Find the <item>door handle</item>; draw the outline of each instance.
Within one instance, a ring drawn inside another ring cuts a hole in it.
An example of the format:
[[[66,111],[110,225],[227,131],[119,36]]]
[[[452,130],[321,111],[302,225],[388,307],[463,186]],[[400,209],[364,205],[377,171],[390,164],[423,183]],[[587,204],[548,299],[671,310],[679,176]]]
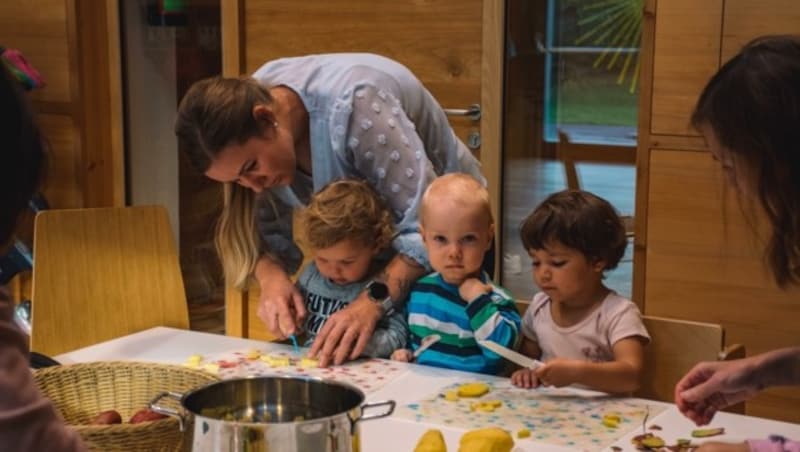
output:
[[[481,108],[480,104],[472,104],[466,109],[449,109],[447,108],[443,109],[446,115],[451,116],[464,116],[469,118],[474,121],[479,121],[481,117]]]

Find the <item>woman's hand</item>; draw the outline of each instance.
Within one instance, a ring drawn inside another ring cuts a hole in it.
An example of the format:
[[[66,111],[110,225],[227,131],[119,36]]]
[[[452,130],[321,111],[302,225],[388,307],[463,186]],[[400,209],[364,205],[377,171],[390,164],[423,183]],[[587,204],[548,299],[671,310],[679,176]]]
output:
[[[356,299],[347,306],[331,315],[326,321],[315,339],[309,352],[310,356],[318,358],[320,367],[326,367],[331,363],[339,365],[346,361],[358,358],[362,353],[373,333],[377,323],[383,314],[380,306],[368,298],[366,292],[362,292]]]
[[[307,313],[303,298],[299,291],[286,274],[280,267],[274,266],[265,271],[265,267],[271,265],[265,263],[256,275],[259,280],[261,291],[257,315],[265,325],[268,331],[279,339],[284,339],[291,335],[296,334],[301,330]]]
[[[539,381],[537,377],[534,369],[520,369],[511,374],[511,382],[516,386],[524,388],[534,388],[539,386]]]
[[[717,362],[703,362],[698,364],[687,373],[677,384],[675,388],[675,402],[681,412],[698,425],[706,425],[711,421],[717,411],[726,407],[743,401],[753,396],[761,389],[755,380],[756,362],[751,358],[738,360]]]
[[[559,358],[555,358],[548,361],[542,366],[535,371],[536,376],[541,384],[549,386],[561,387],[573,384],[578,380],[582,371],[583,361]]]

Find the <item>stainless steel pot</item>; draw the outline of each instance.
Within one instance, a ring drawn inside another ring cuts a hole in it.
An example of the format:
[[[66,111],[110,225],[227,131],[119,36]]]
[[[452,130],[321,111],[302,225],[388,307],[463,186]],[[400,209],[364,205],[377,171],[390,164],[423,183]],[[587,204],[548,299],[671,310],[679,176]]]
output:
[[[362,421],[389,416],[394,411],[395,402],[391,400],[364,405],[364,393],[354,386],[327,380],[297,377],[255,377],[216,382],[184,394],[168,392],[162,393],[151,402],[150,407],[153,411],[179,418],[182,430],[193,424],[193,451],[280,452],[359,452],[358,424]],[[163,398],[172,398],[179,401],[183,410],[179,411],[159,404]],[[384,411],[374,414],[365,414],[366,409],[386,407]]]

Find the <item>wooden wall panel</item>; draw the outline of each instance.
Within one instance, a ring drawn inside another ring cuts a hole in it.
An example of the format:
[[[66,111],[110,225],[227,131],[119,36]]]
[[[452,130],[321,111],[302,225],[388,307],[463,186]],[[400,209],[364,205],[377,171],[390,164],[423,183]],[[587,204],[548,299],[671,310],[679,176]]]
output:
[[[699,93],[709,78],[715,73],[719,66],[720,38],[723,0],[670,0],[657,2],[656,8],[657,24],[655,28],[655,44],[652,81],[651,133],[671,135],[696,135],[695,131],[689,129],[688,118]]]
[[[244,72],[250,73],[266,62],[276,58],[313,53],[340,52],[374,52],[393,58],[408,66],[445,108],[466,108],[481,101],[481,43],[482,0],[407,2],[376,2],[372,0],[337,0],[315,1],[277,0],[246,0],[244,4],[242,28]],[[465,141],[468,133],[479,130],[479,123],[460,118],[450,118],[457,134]],[[298,18],[302,24],[298,31]]]
[[[727,330],[727,343],[740,343],[746,346],[748,355],[797,344],[797,320],[800,316],[800,290],[781,291],[775,286],[765,268],[761,255],[763,236],[757,232],[765,230],[755,218],[753,227],[743,214],[731,190],[725,188],[718,164],[713,161],[709,153],[671,150],[651,150],[649,167],[647,259],[645,291],[645,314],[650,315],[719,323]],[[800,413],[789,408],[800,405],[800,389],[771,391],[747,404],[748,414],[773,417],[795,422],[800,421]]]
[[[63,115],[40,114],[38,118],[43,132],[49,144],[47,167],[43,189],[46,198],[51,206],[59,208],[76,208],[83,207],[83,189],[79,132],[72,117]]]
[[[770,34],[797,34],[800,30],[800,9],[796,0],[726,0],[725,5],[722,35],[722,62],[726,61],[738,52],[742,46],[755,37]]]
[[[51,208],[98,207],[124,204],[124,156],[122,140],[122,101],[120,73],[117,0],[43,0],[33,3],[22,0],[6,0],[0,3],[0,45],[21,50],[31,65],[41,73],[46,85],[29,93],[34,109],[39,115],[45,135],[51,145],[45,192]]]
[[[34,67],[41,73],[47,84],[46,88],[32,92],[32,98],[39,101],[56,102],[69,102],[72,98],[70,83],[74,75],[70,69],[68,39],[67,9],[69,2],[65,0],[39,0],[32,2],[25,0],[3,0],[0,4],[0,45],[20,50]]]

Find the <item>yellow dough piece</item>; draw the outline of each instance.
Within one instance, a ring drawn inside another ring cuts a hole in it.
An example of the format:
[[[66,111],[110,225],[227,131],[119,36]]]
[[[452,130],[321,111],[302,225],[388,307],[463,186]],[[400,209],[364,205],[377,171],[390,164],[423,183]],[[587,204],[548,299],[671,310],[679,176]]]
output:
[[[612,414],[608,414],[603,416],[601,423],[605,426],[611,428],[617,428],[621,420],[619,415]]]
[[[196,355],[191,355],[187,360],[185,364],[186,366],[194,368],[199,368],[202,361],[202,356],[200,355],[194,354]]]
[[[522,429],[517,432],[517,438],[524,439],[522,438],[527,438],[531,436],[531,433],[529,429]]]
[[[300,361],[299,366],[302,368],[315,368],[319,367],[319,362],[316,358],[303,357]]]
[[[217,374],[219,371],[220,367],[218,364],[214,363],[208,363],[203,366],[203,369],[210,373]]]
[[[459,400],[458,391],[454,390],[450,390],[445,392],[444,399],[448,401],[457,401]]]
[[[479,397],[489,392],[489,386],[484,383],[477,382],[475,383],[469,383],[461,385],[457,388],[457,393],[459,397]]]
[[[508,432],[502,429],[495,427],[486,428],[468,431],[460,438],[459,452],[510,452],[514,445],[514,440]]]
[[[245,354],[245,358],[249,360],[254,360],[258,359],[261,355],[261,351],[254,349],[250,349],[252,350],[248,350]]]
[[[496,408],[502,407],[502,402],[498,400],[490,400],[488,401],[483,401],[472,403],[470,406],[471,411],[490,412],[494,412]]]
[[[421,436],[413,452],[447,452],[446,444],[445,444],[443,436],[440,430],[436,429],[429,429]]]
[[[663,439],[657,436],[651,436],[653,437],[644,438],[641,442],[642,446],[655,449],[656,448],[664,447],[665,443]]]
[[[272,367],[288,367],[291,363],[289,357],[285,356],[273,355],[263,355],[259,358],[268,364]]]

